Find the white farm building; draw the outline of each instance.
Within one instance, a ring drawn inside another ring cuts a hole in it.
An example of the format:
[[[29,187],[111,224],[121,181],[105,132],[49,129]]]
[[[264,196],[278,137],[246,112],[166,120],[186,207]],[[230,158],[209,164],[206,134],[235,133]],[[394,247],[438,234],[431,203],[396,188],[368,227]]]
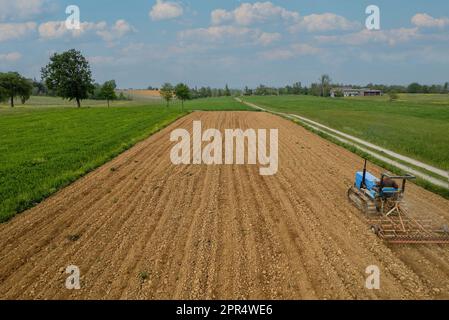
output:
[[[349,87],[342,87],[338,88],[333,88],[330,93],[331,97],[335,97],[337,96],[337,92],[341,92],[342,93],[344,97],[363,96],[380,96],[383,94],[381,90],[376,90],[367,88],[357,89]]]

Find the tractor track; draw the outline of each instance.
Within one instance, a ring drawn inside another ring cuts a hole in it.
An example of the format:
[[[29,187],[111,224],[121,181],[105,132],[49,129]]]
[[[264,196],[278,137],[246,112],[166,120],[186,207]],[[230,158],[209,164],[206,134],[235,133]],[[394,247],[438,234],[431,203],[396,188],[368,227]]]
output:
[[[0,226],[0,299],[449,299],[449,247],[433,245],[405,246],[387,245],[371,233],[363,216],[347,201],[346,190],[352,183],[354,172],[362,167],[362,159],[346,150],[319,137],[292,122],[271,114],[259,112],[196,112],[179,120],[33,208]],[[279,128],[279,172],[274,176],[259,176],[259,166],[213,166],[197,165],[177,166],[171,165],[169,133],[177,127],[191,131],[193,120],[201,120],[204,129],[253,128]],[[425,214],[446,224],[449,220],[449,201],[410,183],[406,196],[412,214]],[[80,267],[82,290],[72,291],[65,289],[65,268],[72,264]],[[365,289],[365,268],[370,265],[378,265],[381,271],[381,290]],[[378,176],[382,170],[373,165],[369,170]]]

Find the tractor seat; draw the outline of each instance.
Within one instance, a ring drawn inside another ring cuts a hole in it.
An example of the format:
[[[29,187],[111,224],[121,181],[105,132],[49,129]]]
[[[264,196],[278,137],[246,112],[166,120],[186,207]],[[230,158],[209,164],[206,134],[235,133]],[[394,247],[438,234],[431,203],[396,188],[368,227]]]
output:
[[[384,187],[382,190],[382,195],[385,197],[392,197],[397,194],[402,190],[391,187]]]
[[[383,193],[396,193],[400,191],[400,189],[398,189],[391,187],[384,187],[382,190]]]

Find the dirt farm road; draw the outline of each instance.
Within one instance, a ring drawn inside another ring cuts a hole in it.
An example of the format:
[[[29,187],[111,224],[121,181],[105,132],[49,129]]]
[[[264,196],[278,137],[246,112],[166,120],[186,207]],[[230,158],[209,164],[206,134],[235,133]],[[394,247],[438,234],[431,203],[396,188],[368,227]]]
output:
[[[404,171],[414,175],[437,186],[449,189],[449,172],[424,163],[419,161],[373,144],[369,142],[334,129],[312,120],[298,115],[272,111],[248,102],[243,101],[236,97],[237,101],[245,104],[253,108],[291,119],[299,120],[316,131],[321,132],[345,144],[356,148],[380,160]],[[410,165],[426,170],[443,178],[443,179],[434,177],[412,167]],[[384,156],[386,155],[390,156],[391,158]],[[402,163],[397,161],[398,160],[402,161]]]
[[[374,299],[378,298],[449,299],[449,247],[433,245],[415,246],[388,246],[370,232],[364,217],[348,201],[345,193],[353,181],[354,172],[362,167],[362,159],[346,150],[330,143],[288,120],[264,112],[195,112],[181,119],[55,195],[0,227],[0,299],[306,299]],[[258,165],[224,165],[218,166],[192,165],[174,166],[170,160],[170,132],[177,127],[191,130],[193,120],[201,120],[204,128],[230,129],[239,128],[279,128],[279,172],[273,176],[260,176]],[[407,195],[410,211],[428,214],[449,223],[449,201],[411,184]],[[381,269],[381,290],[365,289],[365,268],[375,264]],[[79,266],[81,273],[81,290],[65,289],[65,268],[69,265]],[[370,167],[378,176],[381,168]]]

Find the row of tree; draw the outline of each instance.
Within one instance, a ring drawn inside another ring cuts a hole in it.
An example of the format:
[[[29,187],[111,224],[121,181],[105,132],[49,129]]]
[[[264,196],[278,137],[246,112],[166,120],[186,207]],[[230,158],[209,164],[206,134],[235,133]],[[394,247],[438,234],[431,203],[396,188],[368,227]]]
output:
[[[19,97],[22,103],[26,102],[32,94],[51,95],[59,96],[65,99],[76,101],[78,107],[81,107],[81,101],[88,98],[106,100],[109,107],[110,101],[118,99],[127,99],[121,92],[118,98],[116,92],[117,86],[114,80],[107,81],[102,85],[93,82],[91,69],[87,60],[79,51],[73,49],[60,54],[56,53],[50,58],[50,63],[41,69],[42,82],[33,81],[25,78],[16,72],[0,73],[0,101],[9,100],[12,107],[14,107],[14,99]],[[184,107],[184,101],[189,99],[213,97],[245,95],[310,95],[326,97],[330,95],[331,89],[342,85],[333,84],[329,75],[323,74],[317,83],[312,83],[310,87],[304,86],[299,82],[279,88],[261,85],[254,89],[246,87],[243,91],[236,89],[230,89],[227,84],[224,89],[213,89],[209,87],[194,88],[190,89],[184,82],[174,86],[169,83],[165,83],[160,90],[160,94],[166,101],[168,107],[171,100],[175,97],[182,101],[182,107]],[[397,93],[449,93],[449,83],[447,82],[443,85],[422,85],[418,83],[413,83],[407,86],[393,86],[369,84],[365,87],[381,90],[386,93],[393,95]],[[348,86],[354,88],[362,88],[359,86]]]
[[[213,97],[232,96],[236,96],[241,95],[242,91],[237,89],[230,89],[228,85],[227,84],[224,88],[199,87],[189,88],[190,96],[189,94],[189,99],[208,98]],[[159,91],[163,88],[158,88],[151,86],[150,86],[146,89],[151,90],[159,90]]]
[[[117,88],[116,81],[114,80],[110,80],[105,82],[105,83],[101,85],[97,83],[94,84],[94,88],[92,92],[90,93],[88,98],[94,100],[106,100],[109,108],[110,105],[110,101],[119,100],[130,100],[130,98],[126,96],[125,96],[123,92],[119,92],[117,96]]]
[[[263,85],[259,85],[256,89],[251,89],[247,87],[243,90],[243,94],[248,96],[253,95],[263,96],[266,95],[309,95],[326,97],[330,96],[331,91],[333,88],[344,87],[350,87],[356,89],[366,88],[380,90],[385,93],[393,95],[399,93],[422,93],[427,94],[431,93],[438,94],[449,94],[449,83],[447,82],[442,85],[422,85],[418,83],[413,83],[407,86],[395,85],[369,84],[363,87],[355,85],[347,85],[332,83],[331,78],[327,75],[322,75],[317,83],[312,83],[309,87],[305,86],[302,86],[301,82],[297,82],[292,85],[288,85],[284,87],[270,87]]]
[[[109,108],[111,101],[119,99],[126,100],[127,98],[121,92],[118,97],[116,93],[117,86],[115,80],[111,80],[107,81],[102,85],[94,83],[90,66],[86,58],[78,50],[72,49],[61,54],[55,53],[50,59],[50,63],[41,70],[42,78],[47,88],[56,95],[69,100],[75,100],[78,107],[81,107],[81,101],[88,98],[106,100]]]
[[[9,101],[11,106],[14,107],[14,99],[18,96],[23,104],[31,97],[33,86],[32,81],[31,81],[23,77],[16,72],[9,72],[7,73],[0,73],[0,101]]]
[[[303,86],[301,82],[296,82],[291,85],[288,85],[284,87],[272,87],[266,86],[262,84],[254,89],[250,89],[249,87],[245,87],[242,93],[243,95],[248,96],[255,95],[259,96],[276,95],[308,95],[321,96],[325,97],[330,95],[330,92],[333,86],[330,79],[329,75],[324,74],[320,77],[319,82],[310,84],[311,87]]]
[[[198,88],[196,87],[191,89],[191,95],[192,99],[203,98],[217,97],[230,96],[236,96],[241,94],[241,90],[235,89],[230,89],[228,85],[226,84],[225,88],[218,88],[204,87]]]
[[[366,87],[373,89],[382,90],[383,92],[412,93],[435,94],[445,94],[449,93],[449,82],[447,82],[442,85],[438,84],[428,85],[424,85],[414,82],[407,86],[393,85],[392,86],[373,84],[369,83]]]
[[[449,84],[439,85],[432,85],[430,86],[413,83],[408,86],[404,86],[392,85],[393,86],[368,84],[367,86],[346,85],[333,83],[329,75],[325,74],[320,77],[318,82],[312,83],[309,87],[303,86],[301,82],[296,82],[291,85],[283,87],[270,87],[262,84],[253,89],[246,86],[243,90],[237,89],[230,89],[227,84],[224,89],[207,87],[196,88],[189,88],[189,94],[187,99],[191,99],[215,97],[228,96],[238,96],[242,95],[249,96],[254,95],[258,96],[279,95],[308,95],[325,97],[329,97],[332,89],[340,87],[350,87],[356,89],[367,88],[380,90],[389,95],[393,101],[398,93],[449,93],[448,88]],[[162,97],[167,101],[167,105],[176,96],[174,88],[171,84],[167,83],[160,89]],[[339,95],[343,96],[343,92],[335,91],[337,98]],[[150,86],[149,89],[154,90],[160,90]]]
[[[272,87],[266,86],[262,84],[254,89],[252,89],[245,87],[242,94],[248,96],[255,95],[259,96],[276,95],[304,95],[325,96],[323,97],[329,96],[331,91],[332,87],[330,79],[328,75],[323,75],[318,83],[312,83],[310,87],[302,86],[301,82],[296,82],[291,85],[288,85],[284,87]]]
[[[189,99],[207,98],[214,97],[238,96],[243,95],[249,96],[252,95],[301,95],[308,95],[327,96],[330,94],[331,84],[329,76],[325,75],[320,79],[320,83],[312,84],[310,88],[302,86],[301,82],[297,82],[287,86],[279,88],[266,86],[261,84],[257,88],[253,89],[246,86],[243,90],[237,89],[232,89],[227,85],[223,88],[199,87],[189,88]],[[167,100],[164,96],[165,96],[164,92],[174,92],[174,88],[170,83],[165,83],[162,88],[158,89],[151,86],[147,88],[150,90],[159,90],[163,98]],[[172,97],[176,97],[176,94],[172,94],[168,93],[168,97]],[[169,98],[168,103],[171,99]]]
[[[182,111],[184,111],[184,101],[188,100],[192,98],[191,94],[191,90],[186,84],[182,83],[180,83],[175,86],[169,83],[165,83],[161,88],[159,91],[163,99],[166,101],[167,107],[169,107],[170,101],[176,98],[180,100],[182,104]]]
[[[32,94],[37,95],[59,96],[65,99],[75,100],[78,107],[81,107],[81,101],[88,98],[106,100],[109,107],[110,101],[117,100],[128,100],[122,92],[117,96],[116,92],[117,86],[114,80],[107,81],[102,85],[94,83],[92,79],[92,75],[88,61],[79,51],[73,49],[60,54],[56,53],[50,58],[50,63],[41,70],[42,81],[30,80],[25,78],[16,72],[0,73],[0,101],[9,101],[12,108],[14,106],[14,100],[19,97],[23,104],[29,99]]]
[[[96,83],[93,84],[94,88],[93,91],[88,94],[88,99],[95,100],[107,100],[111,101],[116,100],[130,100],[130,97],[125,95],[123,92],[117,92],[117,86],[115,80],[109,80],[102,84]],[[32,82],[32,95],[37,96],[51,96],[53,97],[58,95],[52,90],[49,90],[46,85],[43,81],[38,81],[34,79]]]
[[[249,96],[254,95],[258,96],[279,95],[308,95],[326,97],[330,96],[332,89],[340,87],[350,87],[356,89],[366,88],[380,90],[386,94],[409,93],[434,93],[445,94],[449,93],[449,83],[447,82],[443,85],[422,85],[418,83],[413,83],[407,86],[374,84],[370,83],[365,86],[349,85],[333,83],[329,75],[323,74],[317,82],[313,83],[309,86],[303,86],[301,82],[296,82],[291,85],[283,87],[271,87],[262,84],[255,88],[249,88],[247,85],[243,90],[235,89],[231,89],[227,86],[223,89],[212,89],[209,87],[204,87],[191,89],[191,99],[199,98],[229,96],[237,96],[242,95]]]
[[[32,93],[44,95],[52,95],[61,97],[70,100],[75,100],[78,107],[81,107],[81,101],[88,98],[106,100],[109,106],[111,100],[122,99],[127,99],[121,92],[118,98],[116,92],[117,86],[114,80],[106,81],[102,86],[93,82],[91,69],[87,60],[79,51],[73,49],[60,54],[56,53],[50,57],[50,63],[41,69],[42,82],[33,81],[26,79],[17,73],[0,73],[0,100],[4,100],[9,99],[12,107],[14,106],[14,99],[19,96],[24,104],[29,99]],[[190,89],[186,84],[181,83],[175,86],[167,83],[160,90],[161,95],[167,102],[167,107],[172,99],[176,97],[182,102],[182,107],[184,110],[184,101],[198,96],[199,91]],[[229,87],[226,87],[226,94],[230,95]]]
[[[117,86],[114,80],[106,81],[102,86],[93,82],[91,69],[87,60],[79,51],[73,49],[60,54],[56,53],[50,57],[50,63],[41,69],[42,82],[28,80],[16,73],[0,74],[0,100],[10,99],[12,108],[14,105],[14,99],[18,96],[21,98],[23,103],[30,98],[32,93],[44,95],[49,95],[58,96],[70,100],[75,100],[78,107],[81,107],[81,101],[88,98],[106,100],[109,106],[111,101],[118,99],[127,99],[122,92],[117,98],[116,90]],[[204,90],[190,89],[186,84],[180,83],[176,86],[166,83],[160,90],[161,95],[167,102],[167,107],[173,98],[178,98],[182,103],[182,109],[184,109],[184,101],[193,98],[199,97]],[[226,85],[225,92],[226,95],[232,95],[229,89]]]

